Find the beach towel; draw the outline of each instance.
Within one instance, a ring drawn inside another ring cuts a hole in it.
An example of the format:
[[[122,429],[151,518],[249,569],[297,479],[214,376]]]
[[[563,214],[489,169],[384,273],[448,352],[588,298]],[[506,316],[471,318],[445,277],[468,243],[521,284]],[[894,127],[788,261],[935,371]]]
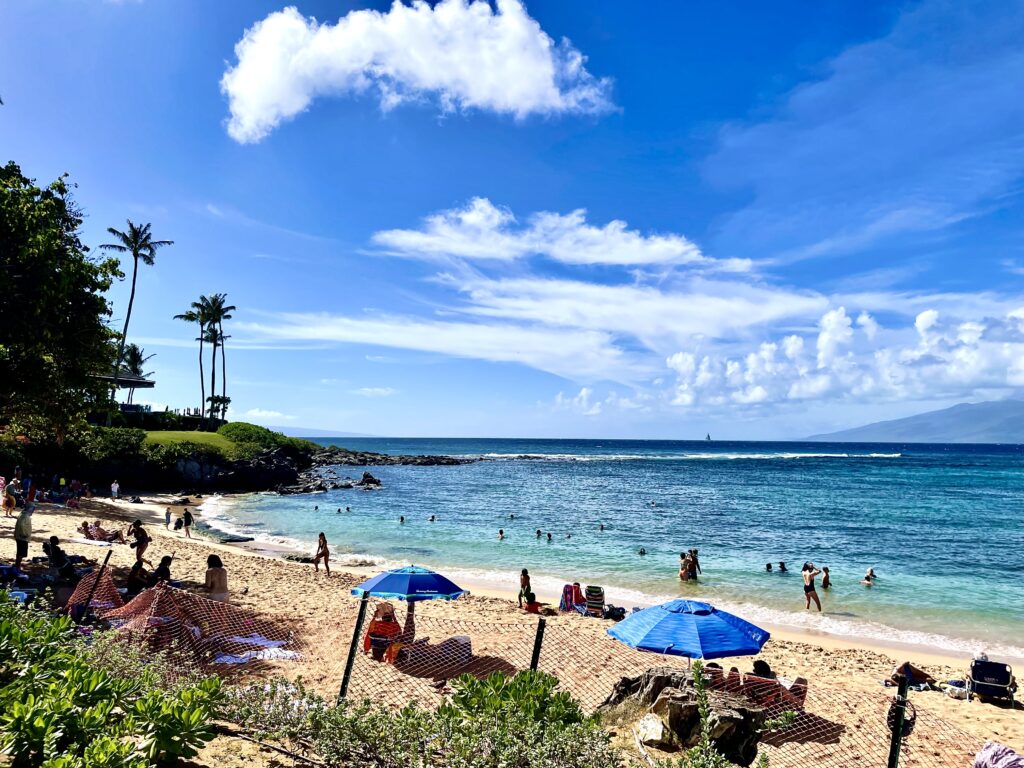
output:
[[[219,664],[243,664],[257,660],[263,661],[276,660],[296,660],[300,658],[299,654],[295,651],[283,650],[276,648],[269,648],[267,649],[250,651],[239,654],[220,653],[214,659],[214,663]]]
[[[1024,768],[1024,757],[1009,748],[994,742],[987,742],[976,756],[973,768]]]
[[[573,586],[570,584],[565,584],[562,591],[562,595],[559,606],[559,610],[563,612],[570,612],[574,610],[573,593]]]

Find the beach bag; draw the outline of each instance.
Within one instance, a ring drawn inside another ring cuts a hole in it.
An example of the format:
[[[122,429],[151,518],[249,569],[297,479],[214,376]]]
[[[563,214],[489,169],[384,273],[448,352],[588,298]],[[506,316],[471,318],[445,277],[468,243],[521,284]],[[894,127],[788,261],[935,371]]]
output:
[[[604,614],[604,618],[613,620],[614,621],[620,621],[624,619],[626,614],[625,608],[608,605],[605,609]]]

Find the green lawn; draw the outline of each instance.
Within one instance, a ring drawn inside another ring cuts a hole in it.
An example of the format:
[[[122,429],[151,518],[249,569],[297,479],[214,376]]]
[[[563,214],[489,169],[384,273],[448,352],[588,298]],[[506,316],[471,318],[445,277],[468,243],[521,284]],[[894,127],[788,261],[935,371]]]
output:
[[[216,449],[226,455],[234,448],[234,443],[222,435],[215,433],[192,431],[147,431],[146,443],[165,445],[188,442],[209,446]]]

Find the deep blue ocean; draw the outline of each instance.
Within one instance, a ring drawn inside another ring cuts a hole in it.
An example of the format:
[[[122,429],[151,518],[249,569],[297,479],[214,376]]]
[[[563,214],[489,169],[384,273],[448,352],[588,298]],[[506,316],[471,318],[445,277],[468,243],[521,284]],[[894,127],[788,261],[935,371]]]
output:
[[[956,650],[978,650],[1024,658],[1024,446],[635,441],[347,438],[317,441],[370,451],[483,457],[488,460],[457,467],[371,467],[384,484],[381,491],[344,490],[306,496],[254,495],[207,502],[202,516],[215,527],[313,551],[317,532],[326,531],[335,560],[355,564],[425,564],[468,580],[516,589],[518,569],[529,567],[537,591],[554,596],[565,581],[604,585],[610,602],[649,603],[683,595],[707,600],[754,621],[815,629],[836,634],[925,644]],[[833,588],[821,594],[825,613],[810,615],[804,610],[800,566],[806,559],[831,568]],[[699,584],[681,584],[676,573],[680,551],[697,547],[704,572]],[[765,572],[765,563],[785,560],[792,573]],[[880,577],[870,590],[859,583],[869,566]],[[338,474],[359,476],[354,468],[341,468]]]

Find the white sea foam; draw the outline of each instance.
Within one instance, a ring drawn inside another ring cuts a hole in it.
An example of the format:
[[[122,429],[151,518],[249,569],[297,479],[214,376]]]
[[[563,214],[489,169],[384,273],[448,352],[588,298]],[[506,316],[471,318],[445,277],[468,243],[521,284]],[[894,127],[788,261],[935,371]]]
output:
[[[226,535],[250,538],[255,542],[305,553],[310,548],[307,542],[285,536],[271,534],[261,529],[266,524],[255,520],[251,525],[239,519],[232,513],[239,503],[239,498],[216,495],[205,500],[197,509],[201,516],[200,520],[211,528]]]
[[[902,453],[869,453],[865,454],[797,452],[771,453],[772,452],[750,453],[704,452],[700,453],[659,454],[648,453],[642,454],[577,454],[555,453],[507,453],[457,454],[463,458],[471,458],[500,461],[525,460],[598,462],[609,461],[712,461],[818,459],[893,459],[902,457]]]
[[[1024,647],[973,638],[958,638],[931,632],[899,629],[877,622],[846,618],[824,614],[783,610],[747,602],[734,602],[709,596],[708,600],[718,608],[735,614],[754,623],[782,629],[793,629],[854,640],[859,640],[924,647],[967,655],[983,650],[993,657],[1024,660]],[[461,579],[467,584],[506,590],[518,584],[519,573],[446,567],[443,572],[457,583]],[[639,590],[614,586],[605,586],[605,602],[630,608],[635,606],[646,607],[677,599],[679,595],[662,595],[645,593]],[[560,595],[565,579],[543,574],[531,573],[531,582],[536,592],[551,595]]]

